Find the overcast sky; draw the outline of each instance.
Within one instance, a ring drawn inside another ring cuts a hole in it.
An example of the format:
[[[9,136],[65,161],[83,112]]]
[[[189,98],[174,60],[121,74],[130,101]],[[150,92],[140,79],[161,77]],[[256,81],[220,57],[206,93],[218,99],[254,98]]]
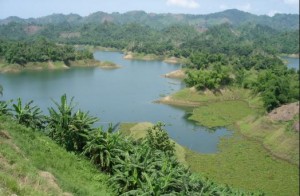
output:
[[[65,14],[74,13],[78,14],[82,16],[86,16],[94,12],[101,11],[110,13],[113,12],[118,12],[122,13],[134,10],[143,10],[147,12],[162,13],[178,13],[203,14],[212,13],[234,8],[255,14],[262,15],[264,14],[272,16],[276,13],[295,13],[299,14],[299,0],[0,0],[0,18],[2,19],[11,16],[18,16],[23,18],[38,17],[49,15],[55,13],[61,13]]]

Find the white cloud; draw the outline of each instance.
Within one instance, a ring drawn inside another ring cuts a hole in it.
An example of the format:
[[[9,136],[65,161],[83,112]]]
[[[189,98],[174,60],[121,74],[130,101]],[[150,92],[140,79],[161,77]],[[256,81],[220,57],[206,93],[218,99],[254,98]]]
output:
[[[283,0],[284,2],[285,3],[291,5],[299,5],[299,0]]]
[[[198,3],[194,0],[167,0],[167,5],[172,5],[180,7],[189,8],[194,8],[192,9],[200,7],[199,3]]]

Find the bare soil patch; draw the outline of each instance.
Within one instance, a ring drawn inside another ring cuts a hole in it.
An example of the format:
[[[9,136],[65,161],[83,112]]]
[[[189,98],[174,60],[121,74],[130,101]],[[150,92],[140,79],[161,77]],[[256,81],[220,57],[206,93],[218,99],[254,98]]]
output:
[[[11,139],[11,137],[8,132],[4,131],[0,131],[0,137],[4,138],[5,139]]]
[[[185,72],[182,70],[176,70],[174,71],[173,71],[164,75],[164,77],[171,78],[181,79],[185,78]]]
[[[292,103],[285,105],[284,105],[280,107],[275,109],[268,114],[268,116],[271,120],[276,121],[289,121],[293,119],[295,115],[299,114],[299,102],[294,102],[296,103]]]

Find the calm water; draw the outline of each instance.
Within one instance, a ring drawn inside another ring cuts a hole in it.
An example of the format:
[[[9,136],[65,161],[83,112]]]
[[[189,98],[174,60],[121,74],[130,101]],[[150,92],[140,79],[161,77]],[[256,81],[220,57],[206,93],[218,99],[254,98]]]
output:
[[[213,153],[217,151],[217,147],[220,137],[232,134],[224,128],[219,128],[215,132],[209,131],[205,128],[196,125],[185,118],[187,112],[183,109],[161,104],[155,104],[154,101],[165,95],[173,93],[183,87],[183,84],[178,80],[164,78],[160,75],[170,72],[179,68],[179,65],[172,65],[157,61],[132,61],[123,59],[123,54],[116,52],[101,52],[99,51],[94,53],[95,59],[112,61],[123,67],[121,69],[109,70],[105,70],[97,68],[76,68],[68,70],[64,70],[33,72],[24,72],[17,74],[0,74],[0,83],[4,88],[4,93],[3,100],[14,99],[20,97],[25,101],[34,100],[35,104],[39,105],[44,112],[47,112],[47,107],[53,106],[51,99],[58,101],[61,95],[65,93],[70,97],[74,96],[79,108],[83,109],[100,118],[99,126],[104,125],[109,122],[115,123],[122,122],[140,122],[147,121],[155,123],[159,121],[164,122],[169,135],[180,144],[185,146],[193,150],[204,153]]]
[[[292,58],[288,57],[284,57],[282,58],[288,62],[287,66],[290,68],[294,68],[295,70],[299,70],[299,58]]]

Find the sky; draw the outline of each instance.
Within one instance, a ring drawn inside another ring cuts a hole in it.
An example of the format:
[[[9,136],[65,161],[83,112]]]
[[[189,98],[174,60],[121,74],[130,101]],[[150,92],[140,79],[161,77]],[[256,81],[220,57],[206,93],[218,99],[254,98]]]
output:
[[[151,13],[174,13],[197,14],[204,14],[213,13],[234,8],[244,11],[259,15],[267,15],[272,16],[277,13],[294,13],[299,14],[299,0],[0,0],[0,20],[12,16],[17,16],[22,18],[39,17],[50,15],[56,13],[68,14],[73,13],[78,14],[82,16],[86,16],[97,11],[101,11],[109,13],[116,12],[122,13],[135,10],[142,10]]]

